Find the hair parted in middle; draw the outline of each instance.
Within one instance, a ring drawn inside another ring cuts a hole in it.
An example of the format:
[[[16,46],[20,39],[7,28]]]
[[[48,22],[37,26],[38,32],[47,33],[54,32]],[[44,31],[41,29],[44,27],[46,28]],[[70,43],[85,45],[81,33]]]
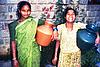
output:
[[[28,5],[31,11],[31,4],[27,1],[20,1],[17,5],[17,9],[16,14],[18,19],[20,19],[22,15],[21,14],[20,12],[19,12],[24,5]]]

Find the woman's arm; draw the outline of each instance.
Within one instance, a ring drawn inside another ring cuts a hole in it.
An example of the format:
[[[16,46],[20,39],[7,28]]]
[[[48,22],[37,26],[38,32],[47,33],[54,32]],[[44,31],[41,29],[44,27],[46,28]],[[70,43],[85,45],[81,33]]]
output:
[[[12,53],[13,60],[12,58],[13,62],[13,67],[19,67],[18,64],[18,62],[16,58],[16,42],[15,41],[11,41],[11,45]]]
[[[11,43],[12,54],[13,58],[12,60],[16,60],[16,43],[17,42],[13,41]]]

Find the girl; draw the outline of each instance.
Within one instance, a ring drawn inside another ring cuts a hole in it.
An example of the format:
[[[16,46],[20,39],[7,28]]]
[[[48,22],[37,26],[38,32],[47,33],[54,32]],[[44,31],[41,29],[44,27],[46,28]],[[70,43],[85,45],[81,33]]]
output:
[[[74,22],[76,18],[76,11],[73,9],[69,7],[65,10],[65,15],[66,23],[62,24],[57,26],[58,32],[58,39],[57,37],[53,37],[57,40],[56,47],[54,57],[54,59],[52,61],[53,64],[56,64],[57,58],[57,54],[59,46],[60,48],[60,52],[59,56],[58,67],[81,67],[81,65],[85,64],[83,65],[89,64],[87,63],[83,64],[85,63],[83,61],[87,62],[86,60],[88,60],[88,62],[91,61],[90,59],[94,59],[92,58],[88,58],[90,57],[86,55],[90,55],[88,54],[95,52],[92,50],[91,52],[91,50],[87,52],[83,55],[81,55],[81,52],[77,45],[76,40],[77,33],[78,29],[83,28],[87,27],[86,26],[86,24],[80,23],[74,23]],[[99,38],[98,33],[97,36],[96,40],[98,43]],[[96,58],[95,60],[100,60],[100,58]],[[93,65],[92,65],[93,67],[95,66]],[[82,62],[81,60],[82,57]],[[85,67],[87,66],[83,66]]]

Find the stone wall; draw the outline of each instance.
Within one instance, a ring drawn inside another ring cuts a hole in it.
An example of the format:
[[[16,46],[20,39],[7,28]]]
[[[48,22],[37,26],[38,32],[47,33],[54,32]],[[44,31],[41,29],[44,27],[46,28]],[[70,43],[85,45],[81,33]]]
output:
[[[93,22],[100,21],[100,5],[88,5],[87,8],[86,13],[87,11],[86,19],[85,19],[88,23],[88,21]]]
[[[1,50],[0,55],[4,55],[9,53],[10,46],[10,42],[9,33],[8,24],[15,20],[16,18],[16,13],[17,3],[22,0],[0,0],[0,52]],[[50,9],[50,5],[51,7],[54,3],[55,4],[56,1],[52,0],[25,0],[30,2],[32,7],[32,11],[31,15],[35,18],[39,18],[41,15],[41,13],[44,13],[44,8],[46,11],[46,9]],[[54,14],[53,10],[55,9],[52,9],[52,11],[48,10],[51,12],[49,12],[50,14]]]

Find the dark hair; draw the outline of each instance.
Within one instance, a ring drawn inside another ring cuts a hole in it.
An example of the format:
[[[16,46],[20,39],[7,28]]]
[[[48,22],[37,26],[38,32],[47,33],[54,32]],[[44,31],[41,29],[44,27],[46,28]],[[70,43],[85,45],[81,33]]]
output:
[[[66,13],[67,14],[69,10],[73,10],[75,14],[75,17],[77,15],[77,11],[74,9],[70,7],[67,7],[64,12],[64,17],[66,17]]]
[[[21,17],[21,12],[20,14],[19,10],[21,10],[21,9],[24,5],[28,5],[31,10],[31,6],[29,2],[25,1],[20,1],[17,5],[17,9],[16,14],[19,20]]]

